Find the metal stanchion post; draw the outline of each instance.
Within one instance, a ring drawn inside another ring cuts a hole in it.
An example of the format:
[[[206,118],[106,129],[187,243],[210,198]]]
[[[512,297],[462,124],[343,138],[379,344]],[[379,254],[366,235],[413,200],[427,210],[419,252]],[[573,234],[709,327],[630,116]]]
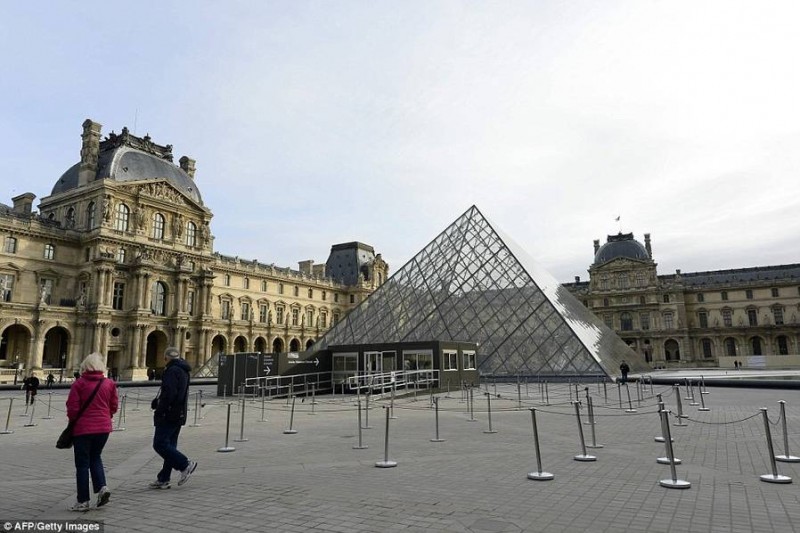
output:
[[[545,396],[546,398],[545,405],[549,406],[550,405],[549,398],[549,385],[547,381],[546,380],[544,384],[545,392]]]
[[[760,476],[760,479],[765,482],[786,484],[792,482],[792,478],[788,476],[778,474],[776,461],[767,412],[767,408],[761,408],[765,428],[765,432],[767,440],[769,457],[772,469],[772,474],[765,474]]]
[[[483,432],[489,434],[497,433],[497,431],[492,429],[492,424],[491,401],[491,397],[488,393],[486,394],[487,400],[488,423],[488,429]]]
[[[120,402],[120,408],[118,413],[117,426],[111,431],[125,431],[126,429],[123,424],[125,410],[126,396],[127,395],[123,395]]]
[[[521,395],[521,385],[519,381],[517,382],[518,402],[518,410],[521,410],[522,408]]]
[[[131,410],[135,411],[139,411],[140,410],[139,408],[140,392],[138,389],[136,392],[136,400],[135,407]]]
[[[675,465],[672,439],[669,424],[667,419],[669,411],[662,411],[662,415],[664,419],[662,427],[663,427],[667,455],[669,462],[671,477],[670,479],[663,479],[659,481],[660,485],[666,488],[681,489],[687,489],[691,487],[691,483],[687,481],[678,479],[677,476]]]
[[[672,445],[667,445],[665,438],[661,437],[661,442],[665,442],[665,450],[666,456],[657,458],[656,462],[660,464],[681,464],[681,460],[674,457],[674,451],[671,452]],[[663,403],[659,405],[659,413],[662,435],[666,434],[669,429],[664,427],[668,425],[668,411],[664,410]]]
[[[369,402],[371,394],[369,391],[365,394],[365,424],[364,429],[372,429],[372,426],[369,425],[369,408],[370,410],[369,404]]]
[[[474,422],[478,421],[474,417],[474,392],[471,386],[468,391],[469,392],[468,399],[468,407],[470,415],[469,422]]]
[[[626,387],[626,391],[628,400],[629,408],[624,411],[627,413],[635,413],[638,411],[632,407],[632,403],[630,393],[629,386],[627,382],[625,383]]]
[[[439,437],[439,398],[434,398],[435,408],[435,438],[429,440],[432,442],[443,442],[446,440]]]
[[[312,381],[311,388],[311,393],[312,397],[311,406],[311,410],[310,415],[316,415],[315,408],[315,407],[317,403],[315,399],[315,385]]]
[[[590,402],[589,388],[585,387],[584,389],[585,391],[587,411],[588,415],[587,420],[582,424],[587,425],[593,424],[593,421],[591,417],[591,414],[589,406]]]
[[[51,413],[52,393],[53,392],[48,392],[48,408],[47,415],[42,419],[52,419]]]
[[[689,380],[688,378],[684,378],[686,393],[685,400],[691,400],[691,396],[689,388]]]
[[[675,383],[674,390],[677,407],[677,421],[673,424],[678,427],[685,427],[688,425],[683,422],[683,418],[688,418],[688,415],[684,415],[682,409],[682,405],[680,395],[679,385]]]
[[[607,385],[605,379],[603,381],[604,400],[605,404],[609,403],[608,402],[608,400]]]
[[[238,439],[234,439],[235,442],[245,442],[250,440],[244,437],[245,413],[245,408],[246,398],[242,395],[241,402],[241,410],[240,431],[240,435]]]
[[[361,404],[360,399],[357,401],[358,417],[358,445],[354,445],[352,449],[367,449],[368,446],[362,444],[362,433],[361,410]]]
[[[34,396],[33,398],[33,402],[31,405],[31,410],[28,423],[23,425],[25,426],[23,427],[32,427],[37,425],[33,421],[35,410],[36,405],[35,403],[36,401]]]
[[[691,400],[689,404],[691,406],[695,406],[699,405],[695,398],[694,391],[694,382],[691,380],[689,380],[690,394],[690,400]]]
[[[602,444],[597,444],[596,439],[596,429],[592,398],[587,396],[587,406],[589,419],[591,430],[591,445],[586,446],[593,449],[602,448],[605,446]]]
[[[282,433],[287,434],[296,434],[297,432],[298,431],[293,429],[293,418],[295,406],[295,398],[296,398],[293,394],[292,398],[290,416],[289,428]]]
[[[782,462],[800,462],[800,457],[792,456],[789,451],[789,447],[785,407],[785,400],[779,400],[780,408],[780,415],[782,428],[784,447],[784,454],[775,456],[775,459]]]
[[[375,466],[381,468],[388,468],[397,466],[397,462],[389,460],[389,425],[390,421],[388,409],[386,411],[385,440],[384,455],[384,460],[376,462]]]
[[[588,455],[586,452],[586,448],[583,430],[581,420],[580,413],[579,402],[575,401],[573,402],[579,431],[579,435],[582,453],[574,456],[574,460],[583,462],[587,462],[596,461],[596,457],[592,455]]]
[[[394,381],[392,384],[390,402],[390,417],[391,419],[395,419],[397,418],[394,413],[394,403],[396,387],[396,383]]]
[[[709,394],[709,393],[706,388],[704,380],[704,376],[701,375],[701,395]]]
[[[196,393],[195,396],[194,420],[190,427],[199,427],[198,421],[199,411],[199,394]]]
[[[643,395],[642,390],[642,383],[640,378],[636,382],[637,403],[637,407],[641,409],[641,404]]]
[[[554,479],[554,475],[551,473],[542,471],[541,458],[537,425],[536,416],[536,408],[530,408],[532,418],[532,422],[534,441],[534,445],[537,463],[537,471],[528,473],[526,478],[534,480],[550,480]]]
[[[617,383],[618,387],[618,393],[619,405],[619,409],[622,409],[622,405],[621,386],[621,382],[618,381]]]
[[[9,398],[9,404],[5,428],[3,431],[0,431],[0,434],[9,434],[13,433],[13,430],[10,430],[9,427],[12,409],[14,398]]]
[[[217,452],[231,452],[235,451],[235,447],[229,446],[230,423],[231,417],[231,403],[228,403],[227,406],[226,432],[225,441],[225,446],[218,449]]]
[[[662,394],[657,394],[658,404],[658,411],[660,421],[661,419],[661,411],[665,409],[665,405],[662,398]],[[654,437],[655,442],[664,442],[664,435],[665,433],[662,425],[661,436]]]
[[[265,417],[265,399],[266,397],[264,388],[262,386],[261,391],[261,417],[260,422],[265,422],[267,421]]]
[[[710,411],[710,408],[706,407],[703,394],[701,390],[700,393],[701,407],[697,410],[700,411],[705,412]]]

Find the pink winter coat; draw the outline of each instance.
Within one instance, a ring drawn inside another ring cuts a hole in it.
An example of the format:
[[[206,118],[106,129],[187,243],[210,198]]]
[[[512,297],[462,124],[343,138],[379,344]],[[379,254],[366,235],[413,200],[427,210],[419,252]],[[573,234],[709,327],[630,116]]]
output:
[[[86,371],[71,386],[66,404],[68,417],[71,421],[76,417],[81,407],[91,395],[99,380],[105,379],[91,403],[83,413],[76,424],[73,432],[74,436],[89,434],[110,433],[112,429],[112,418],[118,408],[118,396],[115,382],[110,379],[106,379],[102,371]]]

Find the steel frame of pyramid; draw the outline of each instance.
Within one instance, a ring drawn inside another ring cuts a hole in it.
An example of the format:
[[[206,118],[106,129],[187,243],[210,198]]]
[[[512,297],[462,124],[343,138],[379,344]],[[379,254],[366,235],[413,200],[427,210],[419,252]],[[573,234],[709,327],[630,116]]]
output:
[[[620,362],[627,361],[633,373],[649,371],[648,364],[515,243],[496,228],[476,207],[472,206],[418,253],[363,302],[329,330],[310,350],[323,350],[329,346],[440,340],[479,342],[478,369],[482,374],[499,375],[577,376],[605,375],[617,376]]]

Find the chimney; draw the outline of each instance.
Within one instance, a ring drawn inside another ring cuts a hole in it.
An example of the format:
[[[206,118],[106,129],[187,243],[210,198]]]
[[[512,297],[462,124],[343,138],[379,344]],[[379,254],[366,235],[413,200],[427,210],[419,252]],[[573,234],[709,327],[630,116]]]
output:
[[[580,276],[575,276],[574,278],[575,280],[575,284],[580,283]]]
[[[298,262],[300,272],[308,276],[312,276],[312,270],[314,262],[313,260],[306,260]]]
[[[594,247],[594,254],[596,255],[599,249],[600,245],[600,241],[596,239],[596,240],[593,241]]]
[[[312,266],[312,270],[314,277],[324,278],[325,276],[325,269],[326,265],[324,264],[316,264]]]
[[[180,167],[190,178],[194,179],[195,173],[195,165],[196,161],[186,156],[182,156],[179,160]]]
[[[32,205],[33,201],[36,197],[35,194],[29,192],[20,195],[16,197],[12,198],[13,204],[13,212],[21,214],[30,214],[32,211]]]
[[[652,259],[652,253],[650,236],[649,232],[644,234],[645,242],[645,247],[649,258]]]
[[[100,139],[101,124],[86,119],[83,124],[81,156],[78,178],[78,186],[82,186],[87,184],[95,179],[97,170]]]

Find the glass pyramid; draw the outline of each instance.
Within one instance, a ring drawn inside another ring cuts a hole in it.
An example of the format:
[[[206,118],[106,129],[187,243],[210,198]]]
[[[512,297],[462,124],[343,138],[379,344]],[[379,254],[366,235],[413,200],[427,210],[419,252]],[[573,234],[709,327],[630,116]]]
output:
[[[327,346],[443,340],[479,342],[478,369],[482,374],[560,376],[618,375],[621,360],[627,361],[633,373],[649,371],[647,364],[612,331],[511,240],[500,231],[473,205],[342,320],[333,326],[310,350],[324,350]]]

